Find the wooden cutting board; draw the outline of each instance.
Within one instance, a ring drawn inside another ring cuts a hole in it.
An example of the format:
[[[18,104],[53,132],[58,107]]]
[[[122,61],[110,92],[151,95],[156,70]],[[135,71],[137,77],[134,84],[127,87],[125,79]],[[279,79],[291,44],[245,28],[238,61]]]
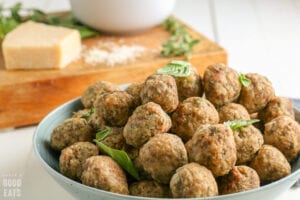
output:
[[[2,53],[0,56],[0,128],[25,126],[38,123],[46,114],[59,105],[73,98],[80,96],[85,88],[89,85],[98,80],[104,80],[119,84],[127,83],[142,80],[159,68],[168,62],[175,59],[180,60],[184,57],[168,58],[164,58],[160,56],[161,44],[169,38],[169,33],[161,26],[157,26],[145,32],[136,35],[122,36],[117,36],[103,35],[96,37],[83,40],[82,42],[87,48],[91,48],[100,42],[107,41],[131,45],[138,45],[143,46],[147,49],[144,54],[133,62],[125,65],[106,66],[105,64],[89,65],[81,58],[77,59],[65,68],[58,70],[5,70]],[[193,53],[191,54],[190,61],[202,73],[208,65],[219,62],[227,63],[227,55],[224,49],[189,27],[185,27],[192,36],[201,40],[201,42],[195,46]]]

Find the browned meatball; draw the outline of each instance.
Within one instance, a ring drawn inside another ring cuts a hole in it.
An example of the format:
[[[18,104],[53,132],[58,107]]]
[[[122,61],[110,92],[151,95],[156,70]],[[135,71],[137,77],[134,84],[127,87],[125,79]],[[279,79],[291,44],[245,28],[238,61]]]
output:
[[[216,65],[212,65],[208,66],[204,73],[204,77],[203,80],[205,95],[207,99],[211,102],[217,107],[223,106],[225,104],[234,101],[239,97],[241,89],[241,85],[239,81],[239,74],[233,69],[223,64],[214,64]]]
[[[136,182],[130,185],[129,187],[130,195],[136,196],[147,197],[154,197],[159,198],[168,197],[169,191],[167,186],[159,183],[155,181],[147,180],[141,180],[143,181]]]
[[[280,179],[290,174],[291,172],[291,167],[284,155],[276,148],[270,145],[263,145],[259,151],[258,152],[258,153],[252,161],[250,165],[251,168],[255,169],[259,176],[262,183],[266,183],[275,181]]]
[[[172,115],[172,132],[175,133],[182,138],[183,142],[189,140],[194,134],[199,127],[204,124],[215,124],[219,122],[219,118],[218,113],[214,106],[207,100],[203,98],[199,97],[191,97],[181,102],[176,110]]]
[[[105,120],[106,124],[113,126],[124,126],[135,107],[133,97],[126,92],[124,91],[117,91],[112,93],[108,93],[98,96],[95,102],[94,103],[95,113],[99,116],[103,118]]]
[[[259,118],[265,123],[266,123],[279,116],[288,116],[292,118],[293,119],[295,119],[294,107],[292,101],[287,98],[283,97],[274,97],[267,105],[263,110],[261,110],[259,114]]]
[[[249,113],[252,113],[257,112],[263,109],[267,104],[274,96],[274,90],[272,85],[270,81],[264,76],[254,73],[248,73],[247,75],[246,73],[246,77],[251,80],[251,84],[247,87],[243,86],[241,92],[239,100],[239,103],[243,105],[247,109]]]
[[[150,76],[146,79],[146,80],[141,90],[140,96],[143,104],[150,102],[154,102],[160,105],[165,112],[169,113],[173,111],[177,108],[179,102],[177,88],[175,80],[172,76],[166,75],[161,75],[155,74]]]
[[[95,113],[94,113],[88,118],[88,122],[95,131],[96,131],[103,128],[105,126],[105,122],[103,118]]]
[[[104,190],[117,193],[124,194],[129,194],[127,182],[125,173],[117,163],[109,157],[107,156],[92,156],[85,161],[83,165],[83,170],[81,178],[82,183],[86,185]]]
[[[85,108],[89,108],[93,106],[94,101],[95,101],[97,96],[106,93],[110,93],[114,91],[119,91],[119,88],[115,85],[109,82],[103,81],[99,81],[87,87],[84,91],[82,95],[81,100]]]
[[[92,141],[93,137],[93,130],[92,128],[85,119],[81,118],[70,118],[65,120],[62,124],[58,125],[53,131],[50,141],[50,146],[55,150],[60,151],[66,147],[71,145],[75,143],[75,142],[84,141]]]
[[[207,168],[196,163],[189,163],[177,169],[175,174],[172,177],[170,183],[170,187],[172,194],[174,198],[186,198],[203,197],[214,196],[218,195],[218,189],[216,181],[211,171],[207,169]]]
[[[205,166],[212,171],[215,177],[222,176],[228,173],[232,168],[235,164],[237,159],[236,147],[233,134],[231,129],[227,126],[222,124],[218,124],[214,125],[206,125],[199,128],[192,138],[187,144],[187,148],[189,159],[190,161],[198,163]]]
[[[225,121],[240,120],[249,120],[250,118],[249,114],[245,107],[240,104],[233,103],[229,103],[223,106],[219,109],[219,113],[220,123],[227,122]]]
[[[287,116],[280,116],[265,124],[264,137],[265,143],[268,144],[272,145],[277,148],[284,154],[288,161],[292,161],[298,154],[300,150],[300,145],[299,141],[300,133],[300,125],[296,121],[291,118]]]
[[[256,171],[253,169],[247,166],[234,166],[232,170],[228,174],[224,176],[219,178],[219,190],[220,194],[227,194],[240,192],[249,190],[254,189],[260,187],[260,180],[258,175]]]
[[[123,128],[121,127],[109,127],[111,134],[105,138],[102,142],[106,145],[114,149],[123,150],[126,148],[126,144],[125,140],[123,136]]]
[[[64,175],[72,179],[79,180],[80,180],[81,175],[82,171],[82,165],[84,161],[88,158],[92,156],[98,155],[99,151],[99,149],[95,144],[88,142],[77,142],[72,145],[67,147],[63,149],[59,158],[59,164],[60,172]]]
[[[125,91],[129,94],[134,98],[134,103],[137,107],[138,106],[142,103],[140,96],[140,93],[143,86],[144,82],[135,82],[137,83],[133,83],[128,86]]]
[[[198,72],[196,68],[191,66],[190,69],[190,75],[186,77],[175,77],[177,87],[178,91],[178,96],[180,101],[182,101],[186,99],[187,98],[197,96],[202,96],[203,92],[202,79]]]
[[[175,173],[176,169],[180,167],[188,162],[187,153],[183,143],[179,137],[173,134],[165,133],[156,135],[150,139],[147,143],[142,146],[139,153],[139,159],[145,171],[151,174],[152,178],[157,181],[161,183],[168,184],[173,174]]]
[[[136,109],[130,117],[126,125],[125,125],[123,134],[127,144],[131,145],[137,148],[141,146],[146,142],[153,136],[157,134],[167,132],[171,127],[171,121],[170,117],[166,114],[158,104],[150,102],[136,108]]]
[[[245,127],[243,127],[234,131],[233,132],[236,145],[237,153],[237,164],[245,164],[251,161],[254,157],[256,153],[261,147],[264,143],[263,136],[259,130],[250,124],[249,126]]]

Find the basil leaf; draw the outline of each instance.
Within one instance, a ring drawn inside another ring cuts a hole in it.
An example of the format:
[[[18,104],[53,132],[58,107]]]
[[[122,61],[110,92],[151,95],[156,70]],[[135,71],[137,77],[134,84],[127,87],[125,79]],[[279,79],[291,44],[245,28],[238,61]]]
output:
[[[126,152],[122,150],[117,150],[109,147],[100,141],[99,141],[96,139],[93,141],[106,153],[115,161],[125,170],[132,176],[136,179],[139,180],[140,180],[139,174],[137,170],[133,164],[130,158]]]
[[[183,61],[172,61],[166,65],[162,68],[158,69],[156,72],[156,74],[162,74],[171,75],[177,77],[186,77],[190,75],[190,63]]]
[[[251,120],[236,120],[224,122],[224,124],[228,126],[234,131],[243,127],[250,125],[254,123],[256,123],[260,121],[259,119],[255,119]]]
[[[251,80],[250,79],[246,77],[246,75],[241,73],[240,75],[239,73],[239,80],[241,84],[245,87],[247,87],[251,84]]]
[[[97,141],[101,141],[103,140],[108,136],[112,134],[111,128],[110,128],[106,126],[105,127],[105,128],[96,133],[96,139]]]
[[[94,107],[91,107],[88,113],[82,115],[81,118],[86,119],[84,120],[88,120],[90,116],[94,113]]]

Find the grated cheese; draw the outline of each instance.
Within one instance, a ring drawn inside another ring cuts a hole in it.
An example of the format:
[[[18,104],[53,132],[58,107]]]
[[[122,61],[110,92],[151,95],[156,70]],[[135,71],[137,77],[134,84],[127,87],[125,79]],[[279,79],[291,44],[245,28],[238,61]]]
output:
[[[88,50],[85,46],[83,49],[81,54],[85,62],[91,65],[96,65],[101,63],[109,66],[113,66],[117,64],[121,64],[121,65],[129,63],[134,61],[139,57],[145,52],[145,47],[137,45],[121,45],[111,42],[99,42],[97,45],[89,49]]]

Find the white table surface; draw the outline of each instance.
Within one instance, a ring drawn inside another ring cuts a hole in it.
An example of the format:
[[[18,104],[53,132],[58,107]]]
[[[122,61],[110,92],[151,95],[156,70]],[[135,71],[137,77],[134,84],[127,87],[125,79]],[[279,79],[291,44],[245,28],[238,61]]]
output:
[[[185,0],[178,0],[174,10],[174,14],[181,19],[209,38],[219,43],[228,51],[229,57],[229,65],[241,72],[256,72],[267,76],[272,82],[275,88],[277,95],[300,98],[300,91],[298,88],[300,85],[300,66],[299,62],[300,52],[300,0]],[[74,199],[57,184],[45,171],[40,165],[36,159],[32,149],[32,139],[36,126],[32,126],[23,128],[0,130],[0,199],[24,199],[32,200],[39,199],[48,200],[57,199],[70,200]],[[23,0],[24,7],[36,7],[49,12],[69,10],[70,6],[68,0]],[[12,198],[6,198],[4,193],[5,192],[5,182],[9,179],[19,180],[19,190],[15,193],[20,197]],[[277,199],[282,200],[286,199],[293,200],[300,199],[300,188],[294,188],[289,190]],[[8,6],[12,5],[18,0],[0,0],[0,2]]]

